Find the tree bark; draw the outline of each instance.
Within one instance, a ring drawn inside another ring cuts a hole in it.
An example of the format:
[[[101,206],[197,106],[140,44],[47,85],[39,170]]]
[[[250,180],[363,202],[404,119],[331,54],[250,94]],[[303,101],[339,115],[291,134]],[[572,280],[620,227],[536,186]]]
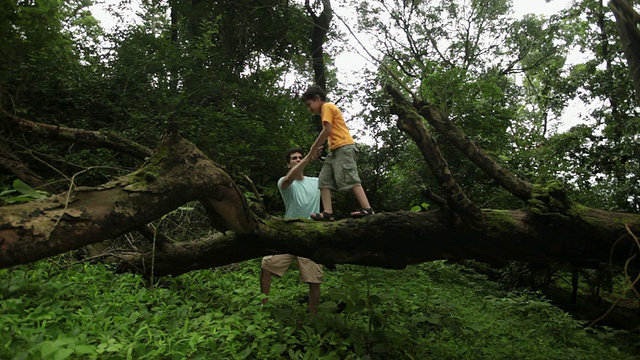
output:
[[[147,163],[135,172],[98,187],[75,188],[68,193],[24,204],[0,207],[0,268],[31,262],[140,229],[188,201],[197,200],[204,204],[215,228],[223,232],[209,238],[178,243],[162,242],[154,253],[127,255],[124,269],[151,274],[151,257],[154,256],[154,275],[178,274],[197,269],[213,267],[276,253],[290,253],[308,257],[328,266],[336,264],[359,264],[392,268],[439,259],[474,259],[491,263],[501,263],[511,260],[535,262],[569,262],[577,266],[596,266],[600,263],[623,264],[639,248],[631,235],[640,231],[640,215],[612,213],[587,208],[571,203],[559,186],[537,187],[529,207],[518,211],[484,210],[484,221],[482,225],[460,220],[447,211],[381,213],[359,220],[349,219],[328,223],[320,223],[307,220],[285,220],[264,215],[260,218],[249,208],[242,194],[227,174],[188,141],[179,137],[174,128],[167,135]]]
[[[0,268],[31,262],[134,231],[159,218],[187,202],[199,199],[207,210],[213,226],[220,231],[232,230],[238,233],[252,232],[257,226],[258,219],[248,207],[242,194],[228,175],[191,143],[180,138],[174,130],[166,135],[160,146],[146,164],[137,171],[97,187],[77,187],[68,192],[37,201],[16,205],[0,207]]]
[[[151,149],[145,147],[135,142],[114,133],[87,130],[63,127],[33,122],[22,118],[10,113],[5,110],[0,108],[0,115],[4,120],[4,124],[13,131],[40,138],[70,142],[80,144],[84,144],[111,149],[138,158],[142,159],[151,155]]]
[[[640,14],[636,12],[628,1],[624,0],[611,0],[609,5],[615,15],[617,27],[621,38],[624,52],[626,56],[636,93],[636,100],[640,103],[640,30],[638,27],[640,24]]]
[[[332,19],[333,13],[330,0],[323,0],[321,1],[323,9],[320,15],[316,15],[310,4],[310,0],[305,0],[305,8],[312,19],[314,24],[311,39],[311,55],[312,67],[314,71],[314,78],[317,84],[327,91],[327,79],[326,68],[324,62],[324,52],[323,50],[330,24]]]
[[[453,212],[475,223],[482,223],[483,219],[482,212],[467,196],[454,177],[450,169],[448,164],[442,155],[437,145],[435,140],[425,126],[423,120],[410,103],[403,98],[393,87],[387,85],[387,90],[392,96],[394,100],[391,106],[391,113],[398,116],[397,126],[402,131],[409,135],[414,141],[420,150],[425,160],[434,176],[440,185],[441,189],[445,195],[445,199],[448,206]]]
[[[261,223],[254,234],[219,234],[205,239],[165,245],[154,253],[127,255],[127,271],[135,270],[150,275],[148,264],[155,263],[154,276],[177,275],[194,270],[219,266],[275,253],[290,253],[307,257],[330,267],[336,264],[356,264],[397,269],[413,264],[442,259],[472,259],[498,265],[514,260],[536,263],[569,263],[576,267],[596,268],[603,263],[623,266],[638,247],[625,225],[637,233],[640,229],[640,216],[606,212],[577,206],[572,215],[552,214],[540,215],[527,211],[485,210],[487,227],[477,229],[468,223],[453,221],[446,211],[380,213],[363,220],[346,219],[330,223],[315,223],[309,220],[291,220],[271,219]]]

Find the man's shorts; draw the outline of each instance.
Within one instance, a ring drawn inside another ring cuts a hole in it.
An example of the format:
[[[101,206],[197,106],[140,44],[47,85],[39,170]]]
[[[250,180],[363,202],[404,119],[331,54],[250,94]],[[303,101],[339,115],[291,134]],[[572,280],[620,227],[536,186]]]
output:
[[[297,256],[288,254],[280,254],[278,255],[265,256],[262,260],[261,268],[268,271],[279,277],[281,277],[290,266],[294,258],[297,259],[298,266],[300,274],[300,281],[307,283],[315,283],[322,284],[323,272],[319,265],[307,258]]]
[[[361,185],[356,162],[356,148],[354,144],[345,145],[337,149],[331,150],[325,159],[319,175],[319,182],[318,186],[320,189],[324,188],[328,188],[334,191],[341,191],[350,189],[357,185]]]

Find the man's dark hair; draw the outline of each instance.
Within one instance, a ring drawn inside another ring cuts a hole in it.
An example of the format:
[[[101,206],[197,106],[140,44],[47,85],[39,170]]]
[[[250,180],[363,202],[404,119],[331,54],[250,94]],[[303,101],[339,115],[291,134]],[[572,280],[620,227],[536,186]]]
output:
[[[317,94],[319,96],[322,101],[326,101],[326,94],[324,90],[318,85],[314,84],[308,88],[302,96],[302,101],[309,100],[313,100]]]
[[[287,163],[291,162],[290,161],[290,156],[294,153],[299,153],[304,156],[304,151],[302,148],[296,147],[288,150],[288,151],[285,158]]]

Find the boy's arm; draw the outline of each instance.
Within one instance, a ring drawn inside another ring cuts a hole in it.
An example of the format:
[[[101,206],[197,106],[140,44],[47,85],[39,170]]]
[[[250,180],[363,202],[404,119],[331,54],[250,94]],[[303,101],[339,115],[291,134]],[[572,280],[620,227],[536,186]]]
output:
[[[312,159],[308,153],[300,162],[290,169],[287,174],[283,177],[281,182],[279,183],[280,189],[284,190],[288,189],[294,180],[300,177],[303,173],[305,167]]]
[[[323,128],[314,143],[310,149],[309,154],[313,154],[313,159],[317,159],[318,155],[324,143],[328,138],[331,133],[332,126],[330,122],[322,121]]]

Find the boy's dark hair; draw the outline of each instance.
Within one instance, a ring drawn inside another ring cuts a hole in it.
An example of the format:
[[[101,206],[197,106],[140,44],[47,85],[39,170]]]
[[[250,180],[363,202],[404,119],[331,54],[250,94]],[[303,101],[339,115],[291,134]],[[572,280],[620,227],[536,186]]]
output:
[[[295,147],[288,150],[288,151],[285,158],[287,163],[291,162],[290,161],[290,156],[294,153],[300,153],[303,157],[304,155],[304,151],[303,149],[299,147]]]
[[[313,100],[317,94],[319,96],[322,101],[326,101],[326,94],[324,90],[318,85],[314,84],[308,88],[302,96],[302,101],[309,100]]]

